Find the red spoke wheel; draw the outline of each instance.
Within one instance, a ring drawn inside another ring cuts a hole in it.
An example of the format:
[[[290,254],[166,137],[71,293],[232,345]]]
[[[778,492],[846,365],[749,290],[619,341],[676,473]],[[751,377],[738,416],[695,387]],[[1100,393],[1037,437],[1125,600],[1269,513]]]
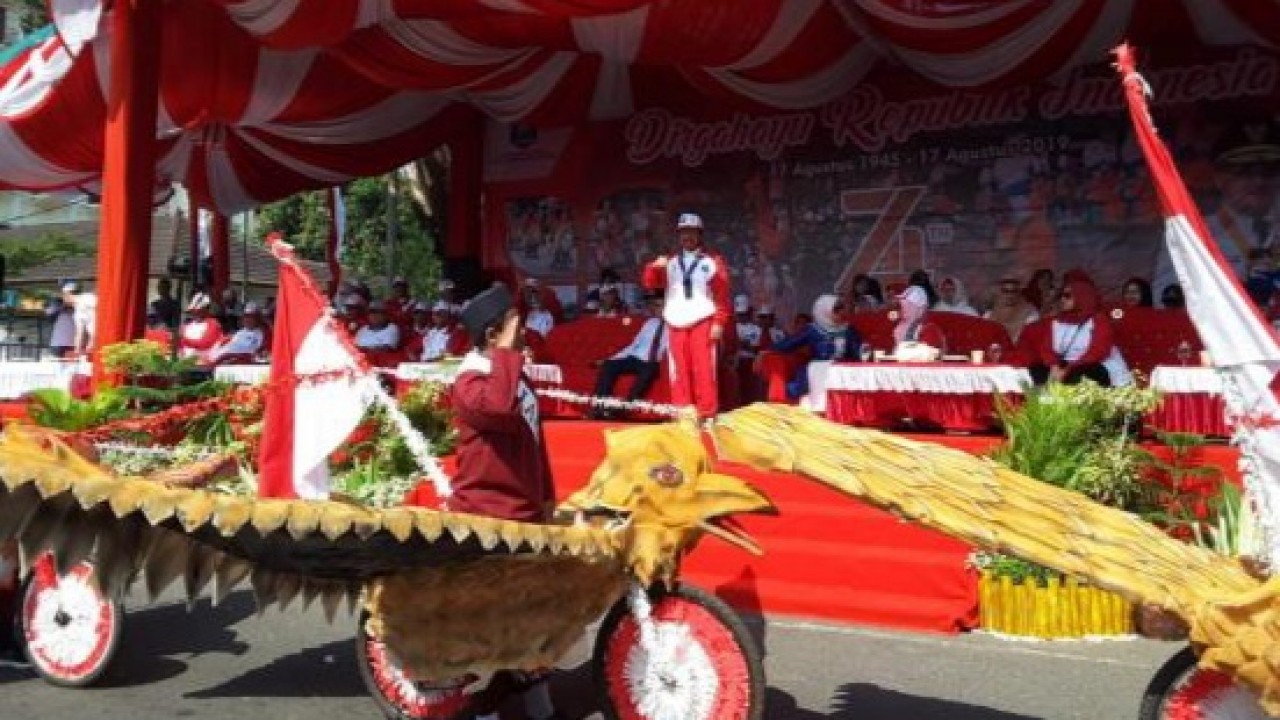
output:
[[[46,681],[58,686],[81,687],[93,684],[105,672],[114,656],[123,632],[123,613],[119,604],[101,593],[92,577],[93,566],[86,562],[75,565],[64,577],[58,577],[51,556],[46,555],[40,560],[24,583],[18,615],[18,635],[33,669]]]
[[[1221,673],[1197,668],[1197,660],[1190,648],[1184,648],[1162,666],[1145,691],[1138,720],[1263,720],[1269,717],[1263,710],[1255,693],[1234,683],[1230,677]]]
[[[596,641],[594,662],[597,685],[601,689],[603,712],[611,720],[758,720],[763,717],[765,682],[761,654],[741,619],[724,602],[694,587],[682,586],[671,592],[660,590],[651,593],[654,648],[646,648],[641,641],[640,627],[624,600],[615,605],[605,617]]]
[[[357,659],[360,675],[370,693],[385,716],[393,720],[448,720],[459,716],[470,707],[471,699],[465,688],[477,678],[469,676],[437,682],[416,681],[407,676],[395,663],[383,643],[368,635],[366,628],[368,616],[367,612],[361,614],[357,635]]]

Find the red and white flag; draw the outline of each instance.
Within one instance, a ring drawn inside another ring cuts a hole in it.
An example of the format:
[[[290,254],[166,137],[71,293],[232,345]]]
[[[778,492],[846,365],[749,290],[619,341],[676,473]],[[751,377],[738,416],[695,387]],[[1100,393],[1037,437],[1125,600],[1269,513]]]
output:
[[[268,245],[280,264],[278,296],[272,345],[272,362],[266,395],[263,434],[259,457],[259,495],[267,498],[326,498],[329,490],[328,456],[341,445],[360,422],[376,394],[377,379],[348,336],[329,313],[327,303],[307,273],[298,266],[291,249],[276,232],[267,238]]]
[[[1222,380],[1228,418],[1236,427],[1236,439],[1242,450],[1241,464],[1246,485],[1264,531],[1269,560],[1280,560],[1280,534],[1275,531],[1280,517],[1280,403],[1275,390],[1280,363],[1280,338],[1248,296],[1221,252],[1182,179],[1167,148],[1160,140],[1147,106],[1148,85],[1137,72],[1132,48],[1126,45],[1116,49],[1117,67],[1122,76],[1131,119],[1156,187],[1165,218],[1167,246],[1186,299],[1188,312]]]

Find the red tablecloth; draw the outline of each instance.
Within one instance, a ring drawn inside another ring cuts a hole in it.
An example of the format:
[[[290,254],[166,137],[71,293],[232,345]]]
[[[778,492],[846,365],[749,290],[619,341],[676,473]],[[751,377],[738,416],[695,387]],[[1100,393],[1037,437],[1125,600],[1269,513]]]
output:
[[[909,424],[923,428],[932,428],[970,432],[993,431],[996,419],[993,395],[952,395],[906,392],[861,392],[829,391],[827,398],[827,416],[834,421],[855,426],[887,428]]]
[[[901,363],[879,364],[839,364],[834,367],[827,386],[827,416],[837,422],[853,425],[886,428],[908,424],[923,428],[971,432],[989,431],[995,428],[995,399],[998,394],[1015,403],[1021,396],[1021,388],[1031,382],[1025,371],[1005,366]]]
[[[1147,417],[1147,424],[1151,429],[1167,432],[1188,432],[1213,437],[1228,437],[1232,434],[1225,418],[1225,404],[1223,398],[1219,395],[1208,393],[1165,393],[1160,406]]]
[[[1148,416],[1147,424],[1152,430],[1193,433],[1214,437],[1229,437],[1231,433],[1226,421],[1224,403],[1221,391],[1221,379],[1212,367],[1186,366],[1158,366],[1153,370],[1150,385],[1162,392],[1162,405]]]

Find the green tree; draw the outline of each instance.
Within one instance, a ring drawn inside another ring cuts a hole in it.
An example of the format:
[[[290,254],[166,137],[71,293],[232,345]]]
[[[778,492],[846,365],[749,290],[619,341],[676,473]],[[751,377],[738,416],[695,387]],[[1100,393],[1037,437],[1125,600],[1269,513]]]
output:
[[[48,13],[47,0],[19,0],[13,9],[21,14],[20,26],[24,33],[28,33],[48,25],[51,21]]]
[[[407,195],[404,186],[409,184],[391,174],[357,180],[345,185],[343,192],[347,218],[347,230],[342,261],[344,277],[364,280],[379,294],[385,293],[393,277],[402,276],[408,279],[415,297],[430,297],[434,294],[440,274],[440,262],[436,249],[435,226],[420,204]],[[329,221],[325,191],[299,194],[259,209],[256,225],[262,236],[279,230],[303,257],[322,262],[329,231]]]
[[[6,274],[11,277],[20,277],[29,270],[57,260],[90,255],[94,252],[93,248],[63,233],[50,232],[35,236],[17,236],[0,239],[0,255],[4,256]]]

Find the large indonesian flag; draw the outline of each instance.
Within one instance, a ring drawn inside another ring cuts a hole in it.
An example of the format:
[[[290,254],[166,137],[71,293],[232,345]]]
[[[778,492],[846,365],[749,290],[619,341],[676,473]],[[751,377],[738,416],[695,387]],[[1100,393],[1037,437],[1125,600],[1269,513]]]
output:
[[[1117,49],[1117,67],[1122,75],[1131,118],[1156,186],[1166,221],[1166,243],[1186,297],[1189,314],[1221,377],[1229,420],[1234,424],[1246,486],[1265,532],[1265,552],[1272,563],[1280,559],[1280,534],[1275,531],[1280,516],[1280,403],[1275,392],[1276,375],[1280,367],[1280,344],[1273,329],[1250,300],[1208,230],[1166,148],[1159,138],[1147,106],[1148,85],[1136,72],[1132,49],[1125,45]]]
[[[278,297],[272,348],[272,362],[265,405],[263,434],[259,458],[259,495],[266,497],[291,498],[326,498],[329,488],[327,457],[344,441],[360,422],[375,393],[371,385],[377,382],[369,366],[352,345],[346,333],[329,314],[325,300],[305,271],[296,264],[291,247],[276,232],[268,238],[269,247],[280,263]]]

